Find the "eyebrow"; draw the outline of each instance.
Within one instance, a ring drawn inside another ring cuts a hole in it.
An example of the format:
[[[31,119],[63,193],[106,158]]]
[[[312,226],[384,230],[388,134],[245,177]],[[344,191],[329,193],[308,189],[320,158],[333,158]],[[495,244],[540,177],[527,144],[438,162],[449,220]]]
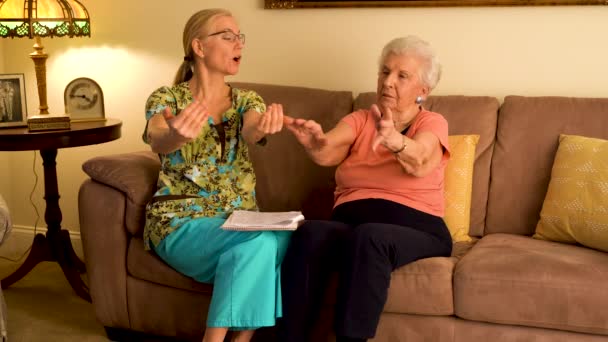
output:
[[[230,32],[234,34],[238,34],[237,35],[241,33],[239,31],[238,33],[233,31],[229,28],[225,28],[227,29],[223,29],[216,32],[219,33],[223,33]]]
[[[399,73],[403,73],[407,75],[408,75],[412,74],[408,71],[403,69],[399,69],[398,71]],[[382,70],[391,70],[387,65],[383,65],[382,68]]]

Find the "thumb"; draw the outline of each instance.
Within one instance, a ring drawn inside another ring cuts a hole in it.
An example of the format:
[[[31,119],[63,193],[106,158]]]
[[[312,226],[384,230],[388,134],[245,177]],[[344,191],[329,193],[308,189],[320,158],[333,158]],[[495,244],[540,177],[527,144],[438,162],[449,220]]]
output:
[[[380,135],[376,134],[373,141],[372,142],[372,151],[375,152],[378,146],[379,144],[380,146],[381,139],[382,139]]]
[[[385,106],[384,111],[383,119],[387,121],[392,121],[393,119],[393,115],[391,109]]]
[[[382,118],[382,113],[379,108],[376,104],[372,104],[372,105],[370,108],[370,110],[373,116],[376,121],[380,121]]]

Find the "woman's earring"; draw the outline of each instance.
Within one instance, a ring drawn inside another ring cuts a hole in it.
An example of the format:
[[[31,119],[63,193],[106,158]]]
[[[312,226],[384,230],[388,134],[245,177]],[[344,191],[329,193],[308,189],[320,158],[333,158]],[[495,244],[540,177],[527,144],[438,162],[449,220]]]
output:
[[[423,102],[424,102],[424,100],[422,96],[418,96],[415,101],[415,103],[419,105],[420,104]]]

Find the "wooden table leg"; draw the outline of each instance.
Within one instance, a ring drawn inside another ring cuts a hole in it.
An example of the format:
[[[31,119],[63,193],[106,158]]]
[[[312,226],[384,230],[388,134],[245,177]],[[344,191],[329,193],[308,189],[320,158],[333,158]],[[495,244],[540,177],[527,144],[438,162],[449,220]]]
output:
[[[8,276],[1,280],[2,288],[6,288],[22,278],[30,272],[39,262],[46,261],[54,261],[48,241],[45,235],[38,233],[35,237],[29,254],[23,264],[18,269]]]
[[[30,252],[24,263],[14,272],[2,280],[1,283],[3,288],[8,287],[25,276],[41,261],[55,261],[59,263],[66,278],[71,286],[80,297],[90,302],[91,300],[87,286],[79,275],[85,271],[84,263],[77,256],[73,249],[68,231],[61,229],[62,214],[59,205],[59,198],[56,168],[56,161],[57,149],[40,150],[43,159],[46,207],[45,212],[45,220],[48,229],[46,235],[40,234],[36,235]]]

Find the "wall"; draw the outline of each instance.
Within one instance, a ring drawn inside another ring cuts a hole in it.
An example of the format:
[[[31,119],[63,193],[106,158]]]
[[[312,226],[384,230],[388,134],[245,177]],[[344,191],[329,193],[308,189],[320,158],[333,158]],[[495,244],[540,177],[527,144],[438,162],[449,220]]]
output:
[[[240,74],[233,80],[296,85],[358,92],[374,90],[377,57],[383,44],[398,35],[416,34],[430,41],[439,53],[444,67],[444,76],[434,94],[492,95],[501,98],[509,94],[608,97],[608,45],[603,43],[608,29],[608,6],[529,7],[403,8],[264,10],[262,0],[235,0],[231,1],[207,0],[204,6],[219,7],[229,4],[248,38]],[[58,158],[60,198],[65,228],[78,231],[77,194],[79,185],[85,178],[80,165],[91,156],[146,149],[140,138],[144,124],[143,105],[149,93],[159,86],[170,82],[182,58],[181,33],[186,19],[203,4],[199,1],[183,0],[177,5],[153,9],[147,1],[100,1],[82,0],[92,15],[92,38],[43,40],[50,57],[47,63],[50,112],[63,110],[63,91],[68,82],[77,77],[86,76],[97,80],[104,90],[107,116],[123,120],[123,137],[117,141],[100,145],[60,150]],[[16,224],[33,226],[34,209],[28,204],[27,195],[35,183],[31,168],[33,152],[12,154],[10,171],[20,179],[11,179]],[[4,41],[5,72],[26,72],[29,113],[36,113],[37,99],[32,61],[27,57],[33,43],[26,39]],[[35,193],[35,202],[43,209],[42,188],[40,183]],[[40,158],[35,164],[40,171]]]

